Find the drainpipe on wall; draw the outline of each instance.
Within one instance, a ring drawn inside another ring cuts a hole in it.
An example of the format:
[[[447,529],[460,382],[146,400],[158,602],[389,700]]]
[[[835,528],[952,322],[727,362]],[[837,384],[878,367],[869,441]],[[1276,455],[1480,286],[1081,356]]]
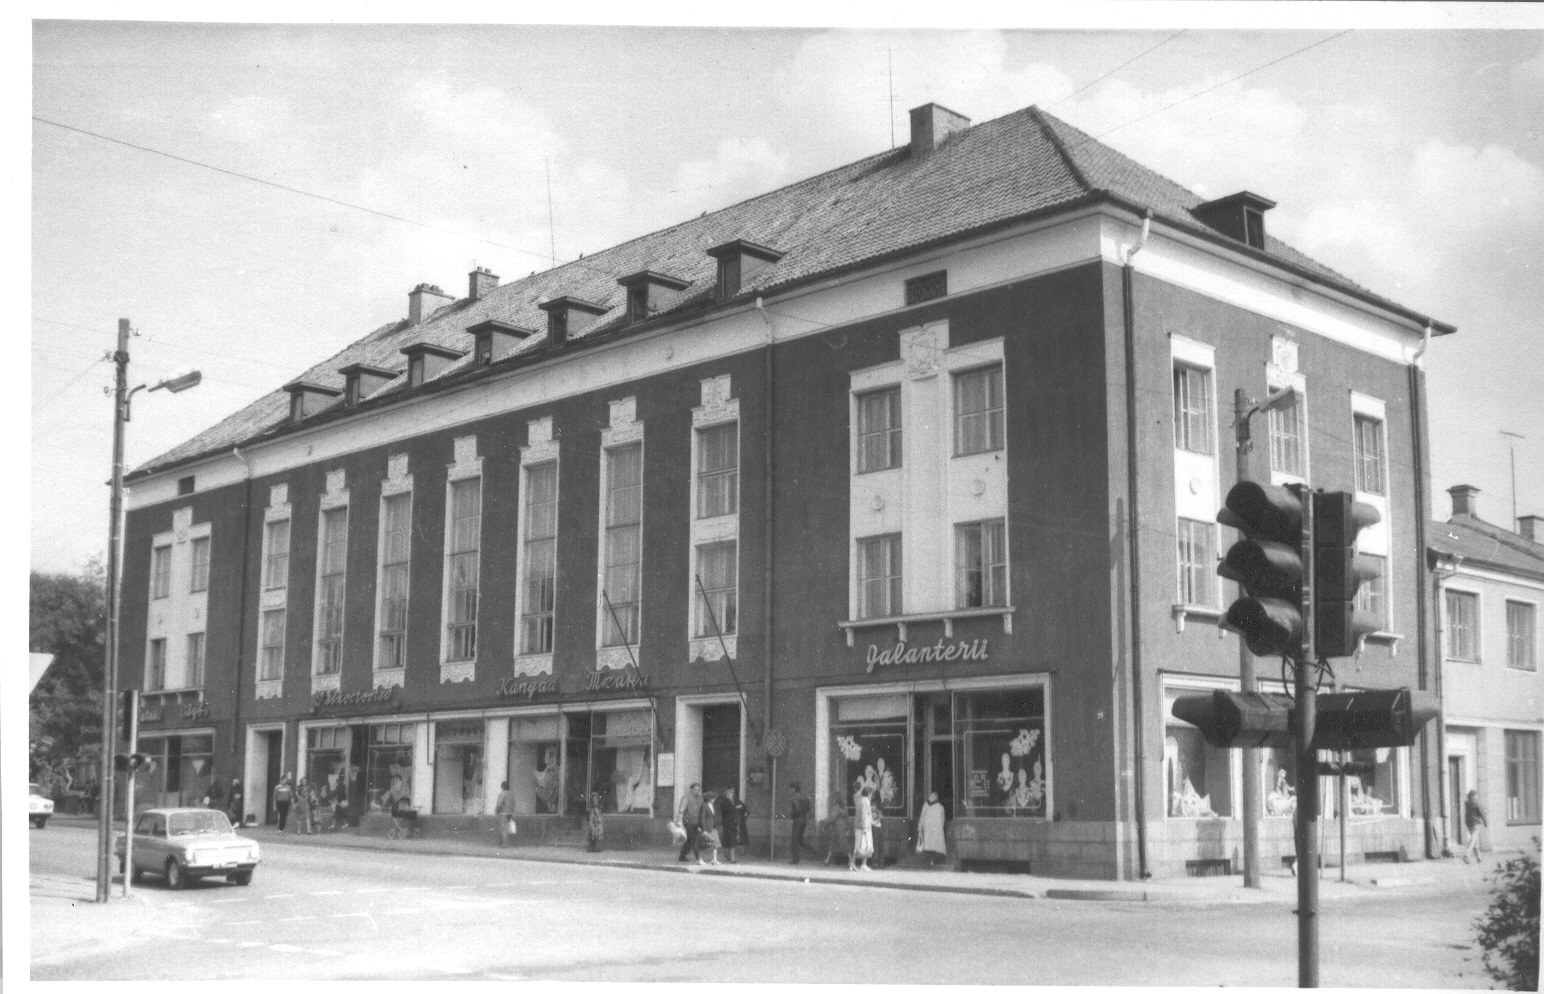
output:
[[[1429,647],[1425,638],[1427,627],[1426,585],[1422,576],[1428,561],[1427,529],[1426,460],[1421,417],[1423,403],[1421,361],[1429,346],[1432,328],[1429,321],[1425,327],[1421,346],[1413,355],[1407,370],[1409,385],[1414,475],[1416,536],[1418,550],[1415,588],[1418,637],[1416,641],[1418,689],[1428,690]],[[1423,729],[1421,755],[1421,785],[1426,857],[1435,859],[1446,850],[1444,771],[1440,757],[1437,776],[1439,816],[1443,823],[1443,841],[1436,844],[1431,808],[1431,748]],[[1445,735],[1439,718],[1436,736],[1439,757],[1445,753]]]
[[[239,719],[242,696],[241,690],[242,656],[245,645],[245,623],[248,609],[247,598],[247,579],[249,571],[249,555],[252,491],[252,470],[250,462],[240,452],[238,446],[232,446],[232,453],[245,467],[243,510],[243,533],[238,615],[238,645],[232,656],[236,662],[235,691],[232,715],[232,730],[231,753],[234,762],[239,759],[241,738]]]
[[[773,516],[774,366],[773,362],[774,326],[764,307],[762,298],[757,296],[755,306],[767,328],[764,383],[766,419],[764,458],[764,561],[763,566],[764,600],[763,614],[765,628],[763,640],[764,678],[764,701],[763,748],[773,728],[773,553],[774,547]],[[775,777],[769,773],[768,833],[769,858],[775,857],[775,820],[776,788]]]
[[[1443,654],[1441,650],[1445,630],[1442,607],[1442,584],[1457,573],[1464,557],[1446,557],[1447,563],[1432,570],[1432,588],[1434,627],[1434,643],[1433,690],[1443,703],[1444,714],[1437,719],[1438,753],[1438,797],[1441,832],[1441,857],[1452,858],[1451,844],[1456,826],[1450,826],[1448,820],[1449,803],[1448,798],[1452,786],[1448,778],[1445,730],[1445,705],[1442,662]],[[1423,588],[1421,596],[1426,597]]]
[[[1145,757],[1143,719],[1140,536],[1138,502],[1136,385],[1135,381],[1135,322],[1133,298],[1133,258],[1144,248],[1150,232],[1153,211],[1149,207],[1144,218],[1139,242],[1124,253],[1122,273],[1127,424],[1128,528],[1130,575],[1132,688],[1134,735],[1134,812],[1136,823],[1139,879],[1150,878],[1145,827]]]

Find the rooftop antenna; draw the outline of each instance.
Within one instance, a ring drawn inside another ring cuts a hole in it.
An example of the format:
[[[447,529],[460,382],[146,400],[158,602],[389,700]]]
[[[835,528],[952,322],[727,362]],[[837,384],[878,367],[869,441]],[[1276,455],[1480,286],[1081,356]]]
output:
[[[1517,527],[1517,499],[1515,461],[1515,440],[1526,440],[1527,436],[1503,429],[1499,434],[1512,440],[1509,444],[1510,453],[1511,486],[1512,508],[1512,517],[1508,531],[1515,531]]]
[[[549,255],[551,266],[556,267],[555,240],[555,230],[553,220],[553,213],[550,168],[550,157],[544,160],[546,167],[546,179],[549,213]]]
[[[893,57],[891,48],[887,48],[887,71],[889,90],[889,101],[887,106],[890,128],[891,149],[895,149],[894,110],[893,73]]]

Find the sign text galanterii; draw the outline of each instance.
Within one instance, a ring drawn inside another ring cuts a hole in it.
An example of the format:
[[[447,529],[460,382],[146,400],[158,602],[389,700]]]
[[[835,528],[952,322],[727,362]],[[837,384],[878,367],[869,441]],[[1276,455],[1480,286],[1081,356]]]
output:
[[[883,649],[876,645],[871,645],[868,650],[866,672],[871,673],[878,667],[898,665],[912,665],[928,662],[984,661],[988,658],[989,640],[981,639],[946,641],[940,638],[934,645],[917,645],[904,641],[899,641],[889,648]]]

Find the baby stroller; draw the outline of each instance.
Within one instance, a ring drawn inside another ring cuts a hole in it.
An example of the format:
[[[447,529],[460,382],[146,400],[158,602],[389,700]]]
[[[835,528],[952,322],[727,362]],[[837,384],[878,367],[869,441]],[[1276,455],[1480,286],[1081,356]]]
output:
[[[418,822],[418,811],[412,807],[408,797],[398,797],[392,802],[389,811],[394,826],[387,833],[388,839],[420,838],[421,832]]]

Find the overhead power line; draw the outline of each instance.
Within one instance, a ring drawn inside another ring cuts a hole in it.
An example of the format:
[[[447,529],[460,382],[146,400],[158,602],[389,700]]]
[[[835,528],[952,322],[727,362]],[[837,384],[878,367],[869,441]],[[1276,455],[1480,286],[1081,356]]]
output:
[[[1189,29],[1183,29],[1168,36],[1157,43],[1098,77],[1064,97],[1048,106],[1054,107],[1069,100],[1130,65],[1183,34]]]

